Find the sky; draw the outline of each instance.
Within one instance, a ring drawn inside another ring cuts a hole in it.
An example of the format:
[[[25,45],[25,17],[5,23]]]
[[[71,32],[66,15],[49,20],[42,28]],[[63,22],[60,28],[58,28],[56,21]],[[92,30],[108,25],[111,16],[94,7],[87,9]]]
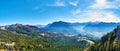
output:
[[[51,23],[55,21],[59,21],[74,22],[94,22],[98,21],[105,22],[120,22],[120,0],[0,0],[0,25],[5,25],[18,23],[25,24],[40,24],[45,25],[49,23]]]

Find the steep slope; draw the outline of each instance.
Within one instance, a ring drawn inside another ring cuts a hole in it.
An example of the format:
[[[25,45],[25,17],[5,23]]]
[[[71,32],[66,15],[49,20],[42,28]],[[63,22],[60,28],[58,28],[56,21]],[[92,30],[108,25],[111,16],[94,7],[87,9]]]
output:
[[[108,33],[101,38],[102,39],[98,41],[87,50],[90,51],[120,51],[120,26],[117,27],[117,28],[112,31],[113,32]]]

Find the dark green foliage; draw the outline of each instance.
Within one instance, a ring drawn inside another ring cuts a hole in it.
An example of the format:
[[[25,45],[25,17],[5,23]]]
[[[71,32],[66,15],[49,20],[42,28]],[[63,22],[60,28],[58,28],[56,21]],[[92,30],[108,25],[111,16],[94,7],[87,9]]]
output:
[[[118,29],[118,27],[115,29],[115,30],[109,33],[108,33],[101,38],[101,40],[98,41],[93,45],[91,47],[89,47],[88,51],[120,51],[120,36],[116,35],[115,32],[116,29]],[[118,34],[120,34],[119,31]],[[118,38],[118,39],[117,38]],[[118,41],[117,41],[118,40]]]

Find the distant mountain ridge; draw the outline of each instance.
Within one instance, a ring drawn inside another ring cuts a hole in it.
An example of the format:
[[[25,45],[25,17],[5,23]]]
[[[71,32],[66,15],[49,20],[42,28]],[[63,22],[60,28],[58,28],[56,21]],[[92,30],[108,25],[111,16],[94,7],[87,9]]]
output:
[[[66,34],[71,34],[78,35],[76,34],[86,35],[90,36],[88,35],[92,36],[91,35],[98,37],[101,37],[102,36],[106,33],[112,31],[116,26],[120,25],[120,23],[116,23],[112,22],[108,23],[104,22],[90,22],[80,23],[76,22],[78,23],[72,23],[60,21],[56,22],[54,22],[45,26],[43,29],[55,32]]]
[[[93,31],[105,33],[109,32],[113,30],[116,26],[120,25],[120,23],[110,23],[101,22],[97,23],[88,23],[83,29],[85,30],[93,32],[91,31]],[[108,32],[106,32],[106,31],[107,31]]]

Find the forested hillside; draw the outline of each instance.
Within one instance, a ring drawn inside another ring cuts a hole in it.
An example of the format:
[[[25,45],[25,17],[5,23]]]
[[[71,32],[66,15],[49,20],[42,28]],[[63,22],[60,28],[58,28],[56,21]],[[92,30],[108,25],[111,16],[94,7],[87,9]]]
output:
[[[117,28],[112,31],[113,32],[108,33],[101,38],[101,40],[97,41],[95,44],[88,48],[88,51],[120,51],[120,26],[117,27]]]
[[[82,40],[82,38],[80,38],[72,36],[73,37],[63,35],[63,34],[53,32],[45,31],[42,30],[34,26],[28,25],[16,24],[12,24],[14,25],[11,25],[5,29],[0,29],[0,49],[5,50],[10,50],[14,51],[12,50],[19,51],[82,51],[83,49],[84,48],[90,46],[91,44],[91,43],[87,41],[90,39],[86,39]],[[78,40],[79,38],[79,42]]]

